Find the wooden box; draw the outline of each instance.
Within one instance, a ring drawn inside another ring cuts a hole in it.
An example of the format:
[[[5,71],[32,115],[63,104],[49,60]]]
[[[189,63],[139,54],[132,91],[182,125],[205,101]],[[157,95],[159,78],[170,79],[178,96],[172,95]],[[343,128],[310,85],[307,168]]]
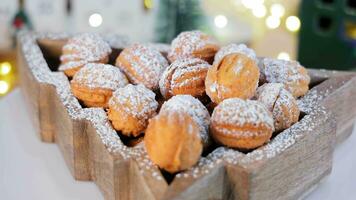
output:
[[[203,157],[196,166],[191,169],[172,176],[160,171],[149,159],[142,144],[132,147],[126,146],[111,126],[103,109],[99,108],[82,108],[78,101],[71,93],[68,79],[60,72],[56,72],[61,48],[68,37],[64,34],[41,34],[24,32],[18,36],[18,56],[20,71],[21,87],[28,104],[35,127],[43,141],[57,143],[74,178],[78,180],[94,180],[106,199],[296,199],[301,197],[318,184],[332,170],[332,156],[335,143],[344,141],[351,133],[356,112],[356,88],[352,87],[356,82],[356,78],[350,73],[310,70],[312,88],[305,97],[301,98],[298,102],[304,115],[300,121],[276,136],[267,145],[248,153],[244,153],[223,147],[217,148]],[[122,48],[129,44],[118,37],[111,37],[107,39],[114,50],[111,57],[112,62]],[[163,53],[167,51],[166,46],[162,45],[154,45]]]

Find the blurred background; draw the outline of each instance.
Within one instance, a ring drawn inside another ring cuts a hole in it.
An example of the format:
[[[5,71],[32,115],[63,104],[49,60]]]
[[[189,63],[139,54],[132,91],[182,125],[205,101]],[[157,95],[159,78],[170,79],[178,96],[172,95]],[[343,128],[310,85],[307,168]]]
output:
[[[148,41],[169,43],[180,31],[199,29],[215,36],[222,44],[235,43],[245,43],[255,50],[258,55],[290,60],[298,60],[308,68],[322,68],[344,70],[352,70],[356,68],[356,0],[223,0],[1,0],[0,7],[0,97],[5,95],[16,86],[16,46],[15,37],[19,30],[26,29],[44,32],[96,32],[115,33],[127,36],[131,41],[148,42]]]

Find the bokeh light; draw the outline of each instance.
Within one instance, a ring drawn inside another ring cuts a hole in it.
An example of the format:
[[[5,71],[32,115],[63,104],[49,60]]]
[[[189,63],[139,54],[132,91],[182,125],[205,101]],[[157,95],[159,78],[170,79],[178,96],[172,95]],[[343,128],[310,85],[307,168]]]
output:
[[[0,64],[0,75],[5,75],[9,74],[9,71],[10,73],[12,67],[10,63],[8,62],[4,62]]]
[[[258,6],[254,8],[253,8],[252,12],[255,17],[262,18],[266,16],[267,10],[265,6],[264,5],[260,5]]]
[[[93,27],[98,27],[102,24],[103,20],[102,16],[101,15],[97,13],[93,13],[92,16],[91,14],[88,21],[90,26]]]
[[[277,17],[281,18],[285,13],[285,9],[284,6],[278,3],[274,3],[276,4],[273,4],[270,8],[271,15]]]
[[[299,30],[300,28],[301,23],[298,17],[294,16],[289,16],[286,20],[286,26],[288,30],[294,32]]]
[[[290,60],[290,55],[286,52],[280,52],[277,57],[278,59],[285,60]]]
[[[228,21],[226,17],[227,16],[221,15],[217,15],[214,19],[215,26],[219,28],[223,28],[227,25]]]
[[[5,81],[1,80],[0,83],[0,94],[6,94],[8,92],[9,88],[9,84]]]
[[[280,19],[277,17],[273,16],[269,16],[268,18],[267,16],[266,22],[266,26],[270,29],[275,29],[279,27],[280,25]]]

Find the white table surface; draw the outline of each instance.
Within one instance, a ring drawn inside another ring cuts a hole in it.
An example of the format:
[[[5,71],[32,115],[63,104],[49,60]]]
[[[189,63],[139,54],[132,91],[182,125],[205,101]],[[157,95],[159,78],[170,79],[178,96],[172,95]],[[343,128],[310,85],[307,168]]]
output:
[[[0,100],[0,200],[19,200],[23,199],[36,200],[60,200],[64,199],[68,200],[81,199],[89,200],[94,199],[103,199],[103,196],[93,182],[87,182],[75,181],[67,168],[60,152],[56,145],[43,143],[38,138],[31,123],[30,118],[25,108],[23,97],[18,88],[14,91]],[[346,141],[337,147],[334,156],[334,162],[332,174],[324,181],[311,193],[305,198],[309,200],[352,200],[356,199],[356,129],[354,129],[354,134]]]

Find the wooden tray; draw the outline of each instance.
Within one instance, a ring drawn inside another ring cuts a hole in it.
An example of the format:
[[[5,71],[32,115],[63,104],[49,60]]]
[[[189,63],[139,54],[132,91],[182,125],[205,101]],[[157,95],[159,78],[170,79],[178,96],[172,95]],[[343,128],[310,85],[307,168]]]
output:
[[[93,180],[97,185],[104,195],[105,199],[278,199],[296,199],[305,194],[331,172],[332,164],[332,155],[335,143],[344,141],[352,131],[353,121],[356,115],[356,88],[352,87],[356,82],[356,78],[350,73],[310,70],[313,87],[306,96],[299,100],[300,107],[305,115],[300,121],[274,138],[266,145],[249,153],[244,153],[223,147],[219,147],[201,159],[198,165],[187,171],[176,174],[174,178],[163,173],[150,161],[142,144],[132,147],[124,145],[119,136],[112,128],[103,109],[99,108],[82,108],[78,101],[70,92],[69,82],[63,73],[54,71],[58,65],[61,48],[68,37],[64,34],[48,34],[28,33],[24,32],[18,36],[18,58],[20,69],[21,88],[27,101],[33,122],[43,141],[57,143],[74,178],[78,180]],[[107,40],[114,50],[111,58],[111,62],[128,43],[119,37],[108,37]],[[153,45],[163,53],[167,52],[167,45]]]

